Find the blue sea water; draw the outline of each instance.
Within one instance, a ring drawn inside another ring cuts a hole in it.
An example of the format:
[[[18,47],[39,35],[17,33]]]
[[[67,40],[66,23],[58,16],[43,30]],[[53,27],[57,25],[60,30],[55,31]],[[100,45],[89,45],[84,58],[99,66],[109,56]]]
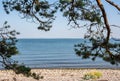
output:
[[[19,39],[19,42],[18,40],[17,46],[19,50],[19,54],[12,57],[12,59],[17,60],[20,64],[23,63],[27,66],[31,67],[32,68],[120,68],[120,65],[116,66],[117,65],[111,65],[111,64],[106,62],[99,58],[98,58],[94,61],[93,61],[90,59],[84,60],[80,58],[80,57],[76,55],[74,49],[74,45],[79,43],[83,42],[83,39]],[[0,68],[2,68],[1,66]]]

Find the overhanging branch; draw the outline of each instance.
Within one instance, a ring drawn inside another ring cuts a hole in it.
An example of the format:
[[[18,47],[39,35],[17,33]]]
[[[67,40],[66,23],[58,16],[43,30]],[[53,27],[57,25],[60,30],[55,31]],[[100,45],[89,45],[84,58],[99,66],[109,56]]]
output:
[[[104,21],[107,31],[107,35],[105,43],[108,43],[110,37],[110,33],[111,31],[110,27],[107,16],[106,12],[102,3],[101,4],[101,0],[96,0],[97,3],[99,8],[100,8],[101,11],[103,16]]]
[[[107,2],[113,6],[120,11],[120,6],[119,6],[110,0],[106,0]]]

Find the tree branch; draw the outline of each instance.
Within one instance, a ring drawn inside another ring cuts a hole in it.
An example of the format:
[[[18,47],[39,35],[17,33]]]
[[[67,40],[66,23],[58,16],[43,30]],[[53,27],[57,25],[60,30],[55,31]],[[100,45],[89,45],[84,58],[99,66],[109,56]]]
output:
[[[102,13],[105,25],[105,26],[107,30],[107,36],[105,40],[103,45],[105,46],[106,52],[107,53],[109,54],[111,59],[113,59],[114,56],[109,49],[108,45],[109,43],[110,35],[111,31],[110,27],[107,16],[106,12],[102,3],[101,0],[96,0],[97,3]]]
[[[110,34],[111,30],[110,27],[107,16],[106,12],[102,3],[101,4],[101,0],[96,0],[97,3],[102,13],[104,21],[107,31],[107,35],[105,43],[108,43],[109,42]]]
[[[114,25],[110,25],[114,27],[120,28],[120,26]]]
[[[113,6],[120,11],[120,6],[119,6],[110,0],[106,0],[109,4]]]

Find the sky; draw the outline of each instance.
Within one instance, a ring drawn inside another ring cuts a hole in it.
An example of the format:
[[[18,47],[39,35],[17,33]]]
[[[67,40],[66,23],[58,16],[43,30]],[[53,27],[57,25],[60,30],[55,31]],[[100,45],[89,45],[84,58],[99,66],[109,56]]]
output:
[[[86,33],[86,30],[82,28],[73,29],[75,28],[70,29],[72,28],[66,24],[68,23],[66,18],[63,18],[61,13],[56,13],[57,17],[53,24],[53,26],[50,31],[47,32],[39,30],[36,28],[40,25],[39,24],[31,22],[29,22],[25,19],[21,19],[19,15],[20,15],[19,13],[15,12],[13,12],[8,15],[7,15],[3,9],[2,5],[1,5],[2,3],[0,2],[0,27],[2,27],[2,26],[4,22],[4,21],[8,21],[8,24],[11,25],[11,28],[16,30],[16,31],[20,32],[20,35],[16,37],[21,38],[83,38],[85,33]],[[115,24],[120,26],[120,15],[118,15],[118,11],[114,8],[112,7],[108,4],[103,1],[104,5],[106,9],[110,24],[112,25]],[[112,31],[112,35],[111,36],[113,37],[120,38],[120,28],[111,27]],[[116,3],[120,5],[120,0],[115,0]],[[50,0],[48,1],[52,1],[54,0]]]

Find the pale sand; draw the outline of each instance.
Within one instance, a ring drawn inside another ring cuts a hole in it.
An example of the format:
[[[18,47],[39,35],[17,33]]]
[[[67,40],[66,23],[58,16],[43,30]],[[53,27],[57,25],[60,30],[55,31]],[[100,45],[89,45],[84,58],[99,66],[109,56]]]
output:
[[[82,77],[84,77],[82,76],[88,72],[95,70],[99,71],[104,75],[98,80],[96,81],[120,81],[120,69],[112,70],[114,69],[32,69],[32,71],[37,73],[38,74],[42,75],[44,78],[39,80],[40,81],[83,81]],[[17,75],[12,71],[4,70],[0,70],[0,81],[39,81],[37,80],[36,80],[30,77],[28,78],[21,75]],[[89,81],[91,80],[86,80]]]

